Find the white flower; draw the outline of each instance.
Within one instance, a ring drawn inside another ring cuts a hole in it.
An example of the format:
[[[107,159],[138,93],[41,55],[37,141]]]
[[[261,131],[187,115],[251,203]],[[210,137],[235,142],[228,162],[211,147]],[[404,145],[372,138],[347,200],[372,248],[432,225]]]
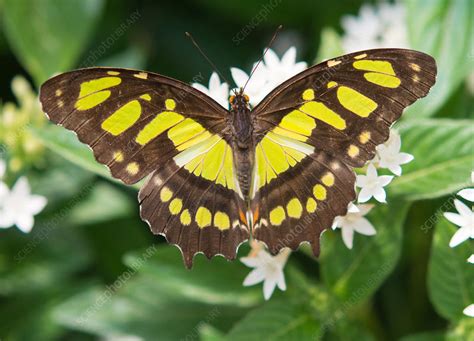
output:
[[[473,317],[474,317],[474,304],[472,304],[470,305],[463,310],[463,312],[466,316]]]
[[[299,73],[303,71],[307,68],[307,62],[296,62],[296,47],[290,47],[284,54],[280,60],[277,55],[273,50],[269,49],[268,50],[264,57],[264,59],[267,75],[267,80],[270,84],[271,90],[285,81]]]
[[[304,62],[296,62],[296,47],[290,47],[284,54],[280,60],[277,55],[272,49],[268,49],[261,64],[257,68],[245,89],[245,93],[249,96],[251,105],[254,106],[258,104],[264,97],[276,87],[288,79],[306,69],[308,65]],[[231,68],[232,76],[238,87],[243,87],[247,81],[249,76],[247,73],[237,68]],[[253,68],[256,66],[256,62],[253,66]]]
[[[467,200],[471,202],[474,202],[474,188],[466,188],[468,189],[463,189],[456,194]],[[472,172],[471,173],[471,180],[474,184],[474,171]]]
[[[458,245],[464,241],[470,238],[474,238],[474,212],[462,202],[456,199],[455,198],[454,203],[458,213],[446,212],[444,214],[445,218],[454,224],[460,227],[453,236],[450,241],[449,246],[454,247]]]
[[[343,216],[337,216],[334,221],[332,228],[335,229],[339,226],[341,228],[343,241],[347,248],[352,249],[353,243],[354,231],[364,235],[371,236],[376,234],[376,231],[372,224],[364,217],[373,207],[373,205],[365,204],[359,205],[357,206],[352,203],[349,204],[347,215]]]
[[[286,285],[283,270],[290,253],[290,249],[283,249],[277,256],[273,256],[261,248],[254,256],[244,257],[240,259],[245,265],[254,269],[248,274],[243,283],[244,286],[249,286],[257,284],[263,281],[264,282],[263,287],[264,297],[267,301],[271,296],[276,286],[282,291],[286,291]]]
[[[358,202],[367,202],[372,196],[378,201],[384,203],[386,202],[386,195],[385,191],[383,187],[389,184],[392,180],[394,176],[378,176],[377,171],[372,163],[370,163],[367,168],[367,175],[357,175],[356,182],[356,186],[361,188],[358,197]]]
[[[198,83],[193,83],[192,86],[200,91],[204,93],[212,98],[222,106],[228,110],[229,104],[228,100],[229,96],[229,85],[225,82],[221,83],[218,74],[215,72],[213,72],[210,78],[209,83],[209,89]]]
[[[405,18],[405,7],[400,3],[390,4],[386,3],[382,3],[377,6],[363,5],[360,9],[358,17],[352,16],[344,16],[340,22],[345,32],[342,38],[342,45],[346,53],[369,49],[387,47],[409,47],[406,21]]]
[[[413,155],[406,153],[400,152],[401,144],[401,139],[399,133],[395,130],[391,130],[389,139],[385,143],[380,145],[376,147],[377,157],[374,161],[378,163],[379,167],[389,169],[394,175],[400,176],[402,172],[400,165],[408,163],[414,159]]]
[[[470,263],[474,264],[474,254],[472,254],[468,259],[467,261]]]
[[[254,73],[250,81],[245,88],[245,92],[249,97],[249,102],[252,106],[256,106],[272,89],[267,88],[268,86],[267,74],[265,65],[262,62],[257,68]],[[231,73],[234,81],[239,88],[243,88],[248,80],[249,76],[247,73],[240,69],[236,68],[231,68]],[[256,63],[255,63],[251,69],[255,68]]]
[[[45,197],[37,195],[32,195],[29,184],[26,178],[22,176],[16,183],[12,189],[4,199],[4,203],[2,208],[0,208],[0,228],[6,228],[15,225],[23,232],[28,233],[32,228],[34,224],[34,216],[42,211],[47,202]]]

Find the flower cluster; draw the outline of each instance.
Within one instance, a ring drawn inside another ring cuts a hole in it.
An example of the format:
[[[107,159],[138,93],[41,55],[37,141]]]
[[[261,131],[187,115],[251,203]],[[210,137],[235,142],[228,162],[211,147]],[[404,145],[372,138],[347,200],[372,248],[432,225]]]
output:
[[[26,233],[30,232],[34,224],[34,215],[36,215],[42,211],[46,205],[47,201],[45,197],[38,195],[32,195],[29,183],[26,177],[22,177],[18,179],[11,190],[8,187],[2,180],[6,170],[6,165],[4,161],[0,159],[0,228],[7,228],[15,225],[22,231]]]
[[[7,186],[6,174],[8,169],[9,180],[16,179],[16,175],[42,159],[43,146],[30,131],[29,127],[41,127],[46,121],[41,111],[37,97],[26,80],[19,76],[12,80],[12,91],[18,101],[18,106],[12,103],[7,103],[0,109],[0,228],[7,228],[15,225],[25,233],[30,232],[34,224],[34,216],[43,210],[46,204],[46,198],[38,195],[32,195],[29,183],[26,177],[20,177],[14,184],[11,189]]]
[[[408,40],[408,35],[405,14],[405,9],[402,3],[397,3],[393,4],[387,3],[381,3],[375,6],[366,4],[361,7],[359,13],[358,17],[347,15],[342,18],[341,24],[345,32],[342,41],[342,45],[345,52],[348,53],[367,49],[388,47],[392,48],[395,47],[404,48],[409,47]]]
[[[31,165],[41,162],[44,148],[40,141],[30,132],[29,127],[42,127],[46,122],[45,116],[42,112],[36,95],[27,81],[22,76],[16,76],[12,82],[12,91],[18,101],[18,106],[13,103],[5,103],[0,109],[0,153],[2,156],[8,152],[8,166],[11,172],[16,173],[27,168]]]
[[[455,198],[454,203],[458,213],[446,212],[444,214],[445,218],[459,227],[459,228],[450,240],[449,246],[453,248],[467,240],[474,237],[474,211],[461,201]],[[464,189],[458,192],[457,195],[469,202],[474,203],[474,187]],[[464,314],[468,316],[474,317],[474,303],[464,309]],[[468,262],[470,263],[474,263],[474,254],[469,257]],[[471,174],[471,180],[474,184],[474,170]]]

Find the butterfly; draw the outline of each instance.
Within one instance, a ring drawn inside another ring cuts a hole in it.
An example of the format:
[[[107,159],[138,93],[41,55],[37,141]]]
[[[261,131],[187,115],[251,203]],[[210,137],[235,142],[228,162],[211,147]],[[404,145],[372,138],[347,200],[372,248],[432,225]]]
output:
[[[320,63],[307,69],[279,85],[254,107],[250,106],[248,96],[241,89],[229,98],[230,110],[224,108],[211,98],[186,83],[154,73],[130,69],[95,67],[67,72],[51,78],[41,86],[40,95],[43,110],[51,121],[76,133],[80,141],[90,146],[97,161],[107,166],[113,176],[127,184],[132,184],[148,177],[138,196],[141,217],[150,227],[153,233],[165,236],[168,242],[178,246],[182,253],[185,265],[190,268],[196,253],[202,253],[209,258],[219,254],[230,260],[235,259],[238,246],[250,238],[263,242],[274,255],[287,246],[295,251],[302,242],[309,242],[315,255],[319,254],[320,234],[331,225],[335,217],[346,215],[348,204],[356,198],[354,168],[361,167],[375,156],[375,148],[388,139],[390,126],[401,116],[403,109],[426,95],[434,84],[437,70],[435,60],[429,55],[409,49],[374,49],[349,54]]]

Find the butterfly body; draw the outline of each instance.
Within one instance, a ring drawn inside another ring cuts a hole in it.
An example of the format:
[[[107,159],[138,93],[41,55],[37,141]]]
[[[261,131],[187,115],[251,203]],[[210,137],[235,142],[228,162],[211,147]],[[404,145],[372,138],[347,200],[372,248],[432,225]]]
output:
[[[50,120],[76,133],[80,141],[90,146],[97,161],[107,166],[113,176],[130,185],[147,177],[147,181],[139,192],[140,216],[150,227],[153,233],[165,236],[169,243],[177,245],[183,254],[186,266],[191,267],[195,253],[203,253],[209,258],[218,254],[234,260],[239,245],[251,237],[266,244],[273,255],[286,247],[296,250],[302,242],[309,242],[316,256],[319,252],[320,234],[332,225],[334,218],[346,214],[348,204],[356,198],[354,167],[361,167],[375,156],[375,148],[388,139],[390,126],[402,115],[404,108],[428,94],[436,79],[436,64],[433,58],[421,52],[404,49],[374,49],[344,55],[311,67],[279,85],[254,107],[250,108],[248,97],[241,91],[229,99],[230,111],[224,108],[211,98],[185,83],[155,73],[117,68],[93,68],[71,71],[52,78],[41,86],[40,99],[44,110]]]
[[[251,115],[251,110],[249,104],[249,99],[244,95],[242,89],[240,92],[230,98],[230,109],[233,153],[234,159],[234,166],[236,169],[239,187],[245,200],[248,202],[249,198],[253,166],[255,162],[255,139],[253,135],[254,130]]]

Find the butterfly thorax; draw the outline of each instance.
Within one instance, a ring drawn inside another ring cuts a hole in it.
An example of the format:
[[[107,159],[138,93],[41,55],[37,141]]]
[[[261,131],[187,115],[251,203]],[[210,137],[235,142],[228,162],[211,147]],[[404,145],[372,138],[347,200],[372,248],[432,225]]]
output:
[[[240,189],[244,197],[248,198],[250,190],[252,171],[252,167],[254,163],[255,149],[253,135],[253,125],[251,117],[251,110],[248,101],[248,96],[241,92],[230,98],[231,110],[230,109],[231,118],[231,125],[233,150],[233,154],[236,171]]]

